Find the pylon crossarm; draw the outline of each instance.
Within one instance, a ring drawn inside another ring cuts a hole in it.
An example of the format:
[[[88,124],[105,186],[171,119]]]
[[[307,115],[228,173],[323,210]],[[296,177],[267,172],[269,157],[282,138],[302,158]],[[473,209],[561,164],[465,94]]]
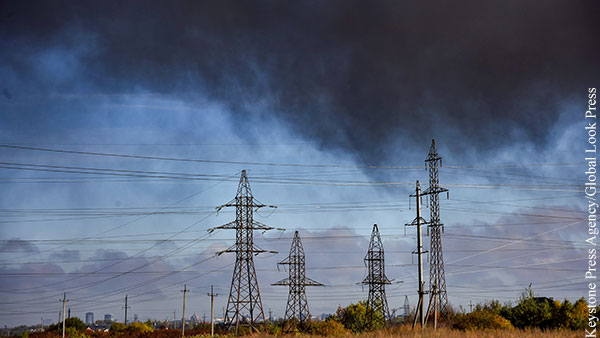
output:
[[[305,276],[303,285],[306,286],[325,286],[325,284],[323,284]]]
[[[289,257],[286,257],[285,259],[280,262],[277,263],[277,265],[288,265],[297,264],[294,262],[290,262]]]
[[[444,192],[448,192],[450,190],[437,186],[439,187],[430,187],[425,190],[421,195],[423,196],[424,195],[436,194]]]
[[[253,206],[255,209],[256,210],[260,208],[266,207],[271,208],[277,208],[277,206],[273,205],[267,205],[262,203],[255,198],[253,196]]]
[[[215,255],[218,256],[223,255],[221,254],[226,253],[237,252],[236,247],[237,249],[237,245],[234,245],[228,248],[228,249],[216,252]]]
[[[383,276],[383,278],[368,276],[360,283],[356,283],[359,284],[392,284],[392,282],[385,276]]]
[[[225,204],[218,206],[214,209],[218,212],[222,209],[226,207],[233,207],[237,206],[237,201],[234,197],[234,199]]]
[[[210,233],[214,232],[215,230],[224,229],[236,229],[236,221],[232,221],[223,225],[211,228],[210,227],[207,231]]]
[[[263,249],[255,244],[254,243],[252,247],[253,249],[252,251],[256,254],[265,252],[269,253],[276,254],[279,252],[277,251],[271,250],[267,250]]]
[[[252,224],[252,229],[255,230],[270,230],[274,229],[273,227],[265,225],[265,224],[255,221],[253,221]]]
[[[273,286],[287,286],[292,284],[292,282],[289,277],[287,278],[286,278],[277,282],[270,284]]]

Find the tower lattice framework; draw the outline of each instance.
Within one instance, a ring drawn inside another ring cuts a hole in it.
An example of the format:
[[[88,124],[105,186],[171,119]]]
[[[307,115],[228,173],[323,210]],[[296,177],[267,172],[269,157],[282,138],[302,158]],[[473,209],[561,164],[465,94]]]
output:
[[[240,326],[248,326],[256,331],[256,324],[265,320],[253,258],[256,255],[266,251],[254,245],[253,230],[269,230],[273,228],[253,220],[253,211],[263,207],[275,207],[262,204],[254,199],[245,169],[241,174],[236,196],[232,201],[217,208],[217,212],[225,207],[236,207],[236,220],[210,230],[211,232],[217,229],[231,229],[236,230],[236,243],[231,247],[219,253],[232,252],[236,254],[236,260],[230,290],[224,322],[228,329],[235,327],[236,335]]]
[[[384,250],[377,224],[374,224],[369,245],[369,248],[365,257],[364,262],[368,269],[368,274],[362,283],[369,285],[369,292],[367,308],[368,322],[372,325],[385,325],[385,320],[389,318],[389,310],[385,290],[385,284],[391,284],[389,279],[385,276]],[[372,315],[375,313],[380,313],[381,317]]]
[[[289,286],[288,300],[286,308],[285,317],[286,325],[285,330],[290,331],[295,329],[297,324],[302,329],[310,320],[310,314],[305,290],[306,286],[323,286],[325,285],[305,276],[305,256],[298,230],[295,231],[290,250],[289,256],[277,264],[289,266],[289,277],[272,284],[278,286]]]
[[[442,234],[445,226],[441,223],[440,217],[439,194],[449,190],[439,186],[439,175],[438,170],[442,163],[442,159],[437,152],[435,139],[433,139],[431,145],[428,156],[425,161],[426,166],[429,174],[429,186],[421,195],[429,195],[430,219],[429,223],[430,233],[430,250],[429,263],[430,267],[429,284],[429,289],[430,297],[437,298],[437,302],[433,302],[439,306],[439,310],[442,311],[446,309],[448,302],[446,290],[446,285],[444,263],[442,247]]]

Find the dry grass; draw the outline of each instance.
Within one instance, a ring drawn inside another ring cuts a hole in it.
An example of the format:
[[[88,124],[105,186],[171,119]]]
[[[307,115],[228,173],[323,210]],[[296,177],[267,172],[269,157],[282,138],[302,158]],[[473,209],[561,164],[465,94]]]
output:
[[[568,338],[583,337],[584,333],[580,331],[572,331],[568,330],[554,331],[528,330],[524,331],[516,329],[507,330],[462,331],[445,328],[441,328],[436,331],[429,329],[422,331],[418,329],[414,331],[408,326],[402,326],[361,334],[347,334],[339,336],[335,336],[335,338],[381,338],[394,337],[417,338],[511,338],[531,338],[535,337],[550,338]],[[152,333],[138,334],[134,335],[122,333],[118,334],[111,333],[95,334],[86,335],[86,338],[108,338],[112,337],[125,338],[180,338],[180,331],[176,330],[158,330]],[[242,337],[255,338],[324,338],[323,336],[303,334],[274,335],[262,334],[250,334]],[[60,338],[60,332],[45,332],[31,334],[29,338]],[[209,338],[210,334],[198,334],[198,332],[192,332],[186,338]],[[230,334],[228,335],[216,335],[217,338],[235,338]],[[72,338],[81,338],[84,336],[76,336]]]
[[[525,330],[526,331],[515,329],[509,330],[462,331],[445,328],[441,328],[436,331],[429,329],[422,331],[418,329],[414,331],[409,327],[401,327],[360,334],[349,334],[337,337],[343,338],[347,337],[358,338],[381,338],[394,337],[427,338],[500,338],[531,338],[535,337],[550,338],[573,338],[583,336],[583,332],[566,330],[557,331]],[[276,336],[263,334],[253,334],[245,337],[262,338],[323,338],[322,336],[308,335],[303,334],[297,335]]]

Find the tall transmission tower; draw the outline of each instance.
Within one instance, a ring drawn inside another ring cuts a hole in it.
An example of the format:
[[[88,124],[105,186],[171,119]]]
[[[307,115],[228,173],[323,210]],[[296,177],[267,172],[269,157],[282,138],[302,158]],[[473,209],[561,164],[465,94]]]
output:
[[[446,285],[442,247],[442,241],[441,234],[443,233],[444,227],[440,220],[439,194],[443,192],[448,192],[448,190],[439,186],[439,176],[438,169],[442,164],[442,158],[437,154],[435,138],[433,139],[431,145],[428,156],[425,161],[429,175],[429,186],[421,195],[429,195],[430,215],[429,227],[430,231],[430,247],[429,264],[430,268],[429,281],[429,287],[430,297],[434,298],[432,302],[438,306],[434,309],[436,317],[433,320],[437,319],[438,307],[441,312],[447,308],[448,300],[446,290]]]
[[[247,326],[257,331],[256,324],[265,320],[253,258],[256,254],[267,252],[253,244],[253,230],[269,230],[273,228],[253,220],[253,211],[263,207],[276,207],[262,204],[254,199],[247,176],[246,171],[242,170],[236,196],[233,200],[228,203],[216,208],[218,211],[225,207],[236,207],[236,217],[235,221],[210,229],[209,232],[219,229],[231,229],[236,230],[236,243],[228,249],[218,253],[231,252],[236,253],[236,260],[230,290],[224,322],[229,330],[234,326],[236,335],[240,326]]]
[[[305,289],[306,286],[324,286],[324,285],[305,276],[305,256],[298,230],[295,231],[290,250],[289,256],[277,264],[284,265],[289,265],[289,277],[272,284],[278,286],[289,286],[288,300],[285,313],[286,331],[291,331],[297,328],[296,325],[303,329],[306,323],[310,320],[310,314]]]
[[[385,284],[391,284],[389,279],[385,276],[384,251],[377,224],[374,224],[368,250],[364,260],[365,265],[368,269],[368,274],[361,283],[369,285],[369,292],[367,308],[367,322],[375,327],[384,325],[386,319],[390,318],[388,305],[385,290]],[[381,317],[373,315],[376,313],[381,314]]]

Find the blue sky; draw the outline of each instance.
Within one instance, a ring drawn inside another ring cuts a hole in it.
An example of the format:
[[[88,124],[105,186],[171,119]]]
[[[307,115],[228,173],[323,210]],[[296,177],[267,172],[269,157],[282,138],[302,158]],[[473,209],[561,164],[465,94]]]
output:
[[[72,315],[113,313],[122,321],[122,300],[127,293],[132,311],[142,319],[180,316],[182,284],[189,286],[188,313],[209,314],[209,285],[215,284],[217,310],[225,306],[234,257],[213,254],[233,244],[233,231],[206,232],[236,217],[230,209],[215,213],[215,207],[234,198],[240,171],[246,168],[255,197],[279,208],[257,212],[257,221],[286,230],[256,234],[258,246],[280,253],[260,255],[255,261],[265,310],[283,316],[288,290],[269,285],[287,276],[275,266],[288,252],[294,230],[300,230],[307,257],[307,275],[328,286],[307,291],[312,314],[319,314],[367,298],[367,291],[356,285],[366,274],[363,262],[372,225],[378,223],[386,252],[386,273],[397,282],[388,288],[389,308],[401,308],[406,294],[414,306],[417,288],[414,229],[403,229],[416,215],[408,200],[416,179],[426,184],[425,158],[434,137],[444,164],[440,172],[440,184],[450,189],[449,199],[441,198],[442,222],[447,225],[443,240],[449,301],[454,307],[492,299],[513,300],[531,283],[539,295],[576,300],[584,295],[585,285],[578,267],[586,261],[581,189],[583,171],[583,110],[587,88],[599,74],[592,47],[584,43],[590,23],[586,8],[555,2],[526,20],[517,13],[535,13],[528,5],[483,5],[466,3],[430,10],[414,3],[400,9],[390,2],[376,5],[305,2],[291,7],[264,1],[252,8],[233,1],[219,5],[149,4],[146,15],[139,15],[130,4],[84,3],[42,4],[34,9],[16,4],[2,4],[4,31],[0,36],[0,76],[3,80],[0,99],[1,213],[0,283],[5,310],[0,311],[0,326],[57,321],[62,292],[67,292]],[[573,23],[562,30],[550,24],[558,20]],[[437,25],[414,28],[417,19]]]

